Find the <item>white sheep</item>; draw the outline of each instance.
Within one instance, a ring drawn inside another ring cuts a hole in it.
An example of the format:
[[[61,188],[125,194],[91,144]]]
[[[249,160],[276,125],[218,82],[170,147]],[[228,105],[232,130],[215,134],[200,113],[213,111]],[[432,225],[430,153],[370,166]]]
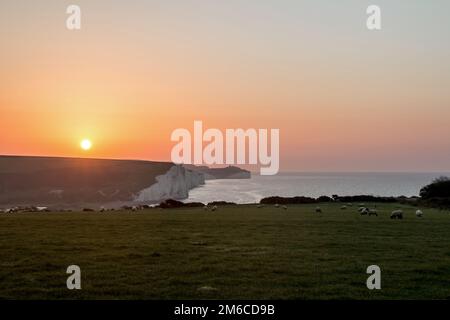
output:
[[[392,211],[391,214],[390,218],[393,219],[403,219],[403,211],[399,209]]]
[[[420,218],[421,217],[423,216],[423,212],[421,210],[417,210],[415,214],[416,214],[416,216]]]
[[[346,204],[345,206],[344,204],[343,207],[342,205],[340,209],[342,210],[346,210],[347,208]]]
[[[375,209],[370,209],[368,210],[368,214],[369,216],[373,215],[378,216],[377,210]]]
[[[275,204],[274,207],[279,208],[280,205],[279,204]]]
[[[288,208],[285,204],[282,208],[285,210],[289,209]]]
[[[360,207],[358,210],[358,211],[360,214],[361,215],[367,215],[369,213],[369,209],[365,207]]]
[[[214,205],[211,210],[214,211],[215,211],[219,208],[215,205]]]

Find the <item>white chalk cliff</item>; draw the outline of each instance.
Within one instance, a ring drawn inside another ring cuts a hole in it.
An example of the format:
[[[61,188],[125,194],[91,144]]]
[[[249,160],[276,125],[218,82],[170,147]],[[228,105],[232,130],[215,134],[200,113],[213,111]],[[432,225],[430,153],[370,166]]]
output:
[[[134,200],[137,201],[160,201],[168,199],[184,199],[188,198],[189,190],[201,185],[205,184],[205,179],[204,174],[187,169],[181,165],[174,165],[163,175],[156,176],[156,183],[145,189],[141,190]]]

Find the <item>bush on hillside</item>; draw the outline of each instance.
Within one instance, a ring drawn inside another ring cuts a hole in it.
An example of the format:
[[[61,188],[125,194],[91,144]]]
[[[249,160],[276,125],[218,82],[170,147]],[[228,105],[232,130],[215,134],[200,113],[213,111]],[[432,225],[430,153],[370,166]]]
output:
[[[437,178],[431,183],[423,187],[420,191],[420,196],[422,199],[441,198],[450,198],[450,178],[446,177],[440,177],[438,178]]]
[[[287,197],[271,196],[273,197],[268,197],[261,199],[260,203],[263,204],[303,204],[314,203],[317,201],[313,198],[300,196],[292,197]]]

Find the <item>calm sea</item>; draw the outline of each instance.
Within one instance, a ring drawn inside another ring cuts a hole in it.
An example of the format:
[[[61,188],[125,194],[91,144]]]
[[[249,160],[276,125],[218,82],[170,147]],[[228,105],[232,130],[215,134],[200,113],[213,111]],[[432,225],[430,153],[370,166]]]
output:
[[[382,196],[418,196],[421,188],[437,177],[444,175],[449,176],[449,173],[285,173],[274,176],[265,176],[253,175],[251,179],[210,180],[203,186],[190,190],[188,201],[197,201],[205,203],[217,200],[241,203],[251,203],[258,202],[264,197],[277,195],[282,196],[306,196],[317,197],[323,195],[330,196],[334,194],[343,195],[359,195],[364,194]]]

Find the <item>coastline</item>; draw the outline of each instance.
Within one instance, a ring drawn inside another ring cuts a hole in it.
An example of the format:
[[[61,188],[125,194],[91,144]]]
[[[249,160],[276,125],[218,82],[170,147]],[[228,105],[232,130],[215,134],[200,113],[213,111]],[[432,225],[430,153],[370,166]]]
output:
[[[410,197],[419,195],[420,188],[429,183],[435,178],[449,173],[441,172],[420,172],[414,173],[398,172],[320,172],[312,173],[286,173],[273,176],[264,176],[254,175],[249,179],[206,180],[205,184],[191,190],[188,198],[182,202],[201,202],[206,203],[214,201],[226,201],[240,204],[251,203],[258,203],[263,197],[277,196],[286,197],[301,196],[314,197],[338,195],[343,196],[368,195],[388,197],[386,196],[398,197],[403,196]]]

